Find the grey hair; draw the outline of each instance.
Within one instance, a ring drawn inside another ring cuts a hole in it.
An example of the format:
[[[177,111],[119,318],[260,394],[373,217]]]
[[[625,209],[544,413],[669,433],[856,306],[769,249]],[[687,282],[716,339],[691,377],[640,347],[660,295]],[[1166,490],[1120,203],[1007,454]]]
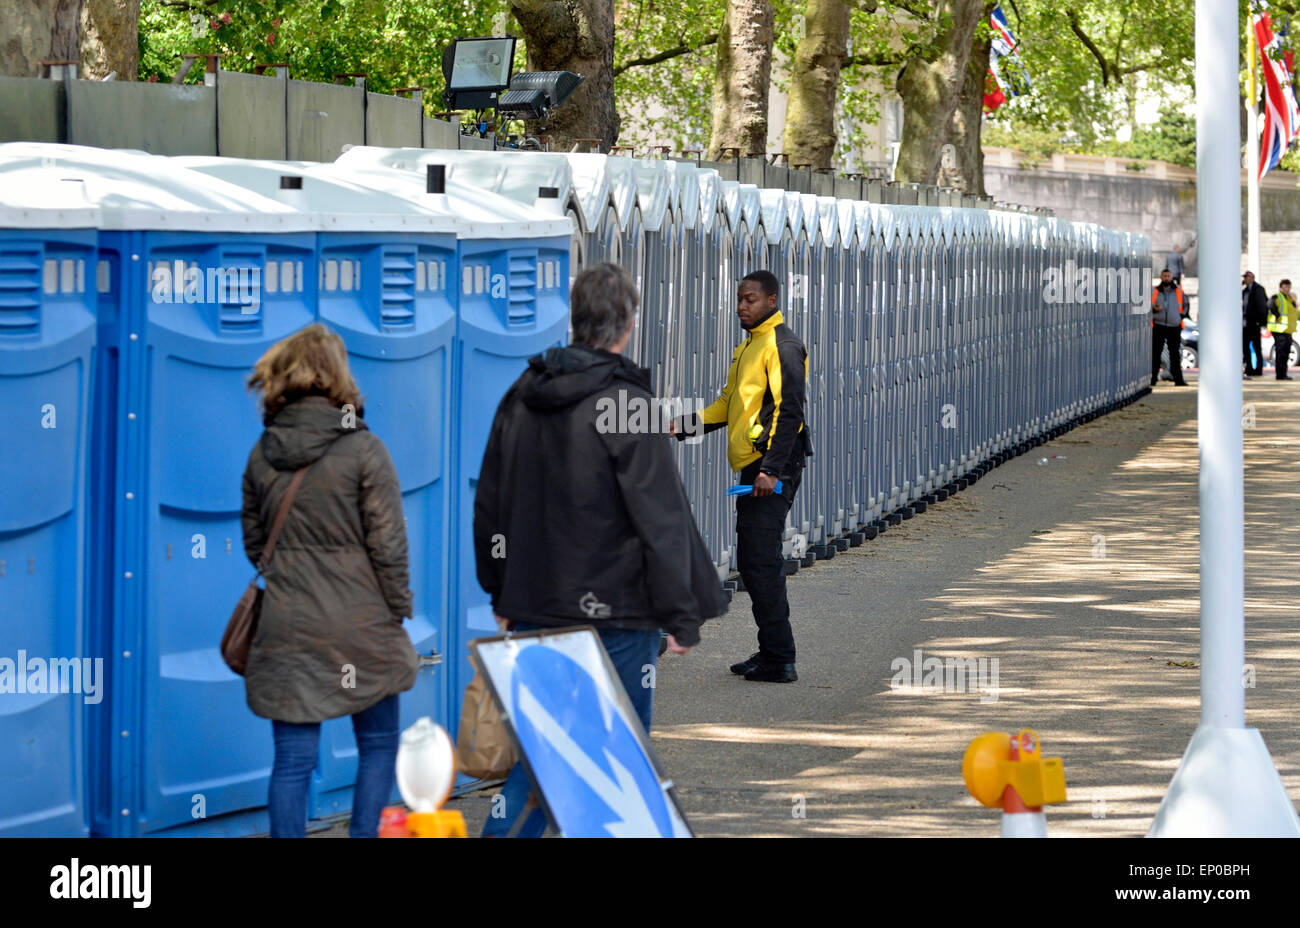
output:
[[[617,264],[604,262],[583,270],[574,281],[571,292],[571,321],[574,343],[595,348],[607,349],[616,344],[627,330],[636,312],[639,300],[635,284],[629,274]]]

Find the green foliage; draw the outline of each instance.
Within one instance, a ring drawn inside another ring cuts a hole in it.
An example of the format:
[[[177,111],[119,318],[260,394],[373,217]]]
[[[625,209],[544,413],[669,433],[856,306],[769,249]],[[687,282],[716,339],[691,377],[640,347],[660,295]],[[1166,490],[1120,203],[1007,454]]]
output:
[[[706,148],[710,134],[712,89],[716,58],[716,44],[703,44],[720,31],[725,13],[725,0],[615,0],[616,19],[615,76],[615,99],[624,124],[618,144],[632,146],[642,154],[653,139],[664,139],[675,151]],[[657,64],[627,67],[628,62],[680,48],[695,49]]]
[[[505,0],[327,0],[315,3],[304,0],[200,0],[190,3],[142,0],[140,28],[141,80],[168,81],[180,66],[182,54],[221,53],[225,69],[250,72],[259,64],[288,62],[293,78],[331,83],[337,73],[367,73],[367,88],[381,93],[408,86],[424,86],[430,110],[441,109],[441,53],[456,37],[493,34],[493,18],[507,12]],[[191,15],[208,24],[206,35],[194,36]],[[195,68],[188,81],[201,80],[200,68]]]
[[[1020,54],[1033,83],[1032,92],[1012,98],[989,118],[989,123],[1020,129],[1030,126],[1059,132],[1085,144],[1112,136],[1119,126],[1129,121],[1138,90],[1138,74],[1147,93],[1175,96],[1193,85],[1192,65],[1194,49],[1193,5],[1183,0],[1102,0],[1086,3],[1055,0],[1009,0],[1002,5],[1012,31],[1021,43]],[[1090,49],[1079,33],[1087,37],[1095,49]]]
[[[625,121],[620,142],[644,151],[653,139],[669,139],[674,150],[706,147],[711,131],[712,90],[716,64],[716,45],[703,42],[721,31],[727,0],[616,0],[615,96]],[[842,73],[838,105],[839,136],[836,161],[843,166],[852,162],[868,140],[868,129],[880,119],[881,87],[892,88],[906,50],[927,45],[931,29],[888,0],[882,0],[875,14],[851,7],[849,60]],[[780,91],[788,91],[788,63],[793,60],[803,24],[804,0],[773,0],[775,25],[773,84]],[[627,66],[629,62],[681,48],[695,49],[651,65]]]

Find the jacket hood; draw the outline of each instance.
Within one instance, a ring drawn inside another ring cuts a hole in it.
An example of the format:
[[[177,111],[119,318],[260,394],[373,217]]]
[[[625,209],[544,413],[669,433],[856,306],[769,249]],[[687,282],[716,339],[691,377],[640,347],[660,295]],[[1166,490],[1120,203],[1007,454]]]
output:
[[[649,371],[639,367],[623,356],[605,350],[578,346],[548,349],[544,354],[530,359],[529,366],[534,378],[523,388],[521,399],[529,407],[535,409],[558,409],[570,406],[621,381],[651,392]]]
[[[343,411],[324,397],[306,397],[282,408],[266,427],[262,440],[262,452],[268,463],[277,470],[297,470],[315,462],[342,436],[369,428],[359,414],[345,425]]]

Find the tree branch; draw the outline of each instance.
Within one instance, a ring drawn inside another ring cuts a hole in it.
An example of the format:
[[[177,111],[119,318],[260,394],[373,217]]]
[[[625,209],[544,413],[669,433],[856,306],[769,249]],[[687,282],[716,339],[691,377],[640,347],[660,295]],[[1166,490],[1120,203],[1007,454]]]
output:
[[[1079,22],[1077,14],[1074,10],[1067,10],[1067,15],[1072,30],[1084,45],[1093,55],[1098,62],[1101,70],[1103,86],[1108,86],[1109,82],[1110,67],[1102,52],[1083,30]]]
[[[613,75],[616,77],[630,68],[653,65],[684,55],[689,54],[700,49],[717,43],[719,37],[716,32],[707,36],[698,43],[694,45],[683,44],[650,56],[631,59],[613,68]]]
[[[932,13],[927,4],[913,0],[886,0],[890,5],[902,9],[923,22],[930,22]]]
[[[893,50],[879,54],[864,54],[847,57],[843,62],[842,67],[859,66],[887,66],[902,65],[924,53],[930,46],[924,43],[917,43],[900,50]]]
[[[1167,60],[1158,59],[1154,59],[1149,61],[1134,65],[1121,68],[1112,68],[1112,73],[1121,76],[1151,70],[1162,70],[1174,66],[1178,62],[1171,62]]]

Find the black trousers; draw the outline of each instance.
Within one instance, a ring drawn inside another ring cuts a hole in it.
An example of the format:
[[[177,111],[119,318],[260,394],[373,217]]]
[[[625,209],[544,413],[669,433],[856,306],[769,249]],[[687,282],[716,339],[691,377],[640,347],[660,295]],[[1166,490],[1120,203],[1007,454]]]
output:
[[[1262,353],[1262,341],[1260,327],[1256,324],[1249,324],[1244,326],[1242,335],[1243,343],[1243,365],[1247,373],[1256,376],[1262,375],[1263,358]],[[1251,350],[1253,346],[1255,359],[1253,366],[1251,360]]]
[[[802,477],[802,470],[783,483],[782,492],[763,497],[745,496],[737,497],[737,563],[742,580],[751,598],[753,615],[758,628],[759,651],[766,663],[795,663],[795,644],[790,621],[790,610],[787,597],[782,540],[786,517]],[[759,460],[743,470],[739,482],[752,485],[762,464]]]
[[[1169,369],[1174,382],[1180,384],[1184,383],[1181,366],[1181,331],[1179,327],[1153,323],[1152,373],[1152,385],[1156,384],[1160,373],[1162,349],[1167,346],[1170,360]]]
[[[1289,355],[1293,338],[1292,334],[1283,332],[1273,333],[1276,378],[1285,379],[1288,375]]]

